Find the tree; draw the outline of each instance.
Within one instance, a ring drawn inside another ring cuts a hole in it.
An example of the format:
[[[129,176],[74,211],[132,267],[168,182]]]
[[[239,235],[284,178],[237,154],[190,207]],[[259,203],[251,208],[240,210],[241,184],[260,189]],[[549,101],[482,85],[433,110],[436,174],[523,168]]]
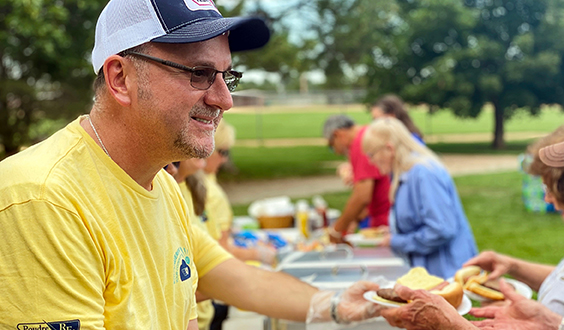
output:
[[[463,3],[457,0],[397,0],[401,8],[399,12],[402,23],[402,33],[392,34],[390,40],[397,50],[394,54],[389,50],[381,49],[375,57],[369,73],[370,86],[375,93],[396,92],[409,102],[423,102],[436,107],[449,108],[459,117],[477,117],[487,103],[493,105],[495,122],[493,148],[504,148],[504,122],[520,109],[536,114],[543,104],[564,104],[563,47],[559,42],[558,36],[564,32],[564,3],[557,0],[467,0]],[[389,66],[381,65],[390,62],[395,63]]]
[[[365,86],[362,78],[366,70],[366,64],[375,45],[381,43],[384,37],[386,23],[395,12],[396,7],[393,1],[381,0],[310,0],[303,2],[308,4],[310,13],[307,14],[316,18],[309,19],[309,30],[314,33],[319,43],[316,47],[317,51],[313,58],[317,68],[323,70],[327,79],[325,87],[329,89],[344,88],[351,86]]]
[[[296,80],[299,79],[300,74],[313,68],[313,61],[307,56],[316,44],[313,40],[305,38],[298,44],[289,41],[289,33],[291,26],[284,20],[289,11],[295,11],[305,4],[298,4],[298,8],[291,6],[287,9],[280,12],[275,13],[262,5],[260,1],[256,1],[251,5],[249,2],[242,0],[237,5],[230,9],[223,7],[219,7],[225,17],[234,16],[254,16],[263,17],[271,29],[271,38],[268,44],[261,49],[242,52],[233,54],[233,61],[235,66],[242,66],[247,70],[258,69],[267,72],[279,74],[283,86],[289,86],[292,79]]]
[[[30,1],[10,1],[2,0],[0,4],[0,141],[4,147],[5,154],[9,155],[18,151],[19,147],[32,142],[29,133],[30,127],[43,118],[55,118],[68,117],[84,112],[92,97],[90,87],[94,74],[89,61],[89,55],[92,48],[95,22],[106,0],[78,0],[60,1],[52,0]]]

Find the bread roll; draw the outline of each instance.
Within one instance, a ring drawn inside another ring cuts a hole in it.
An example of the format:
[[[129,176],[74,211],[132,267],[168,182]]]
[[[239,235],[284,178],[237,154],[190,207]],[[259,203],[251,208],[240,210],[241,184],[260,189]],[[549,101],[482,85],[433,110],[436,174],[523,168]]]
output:
[[[456,282],[450,283],[445,286],[445,280],[439,277],[428,274],[425,268],[421,267],[415,267],[396,281],[396,283],[406,286],[414,290],[422,289],[424,290],[428,290],[432,293],[441,296],[447,300],[450,304],[456,308],[460,307],[463,297],[463,290],[462,285]],[[376,296],[374,299],[398,305],[406,304],[404,303],[399,303]],[[440,289],[434,289],[437,287],[443,287]]]

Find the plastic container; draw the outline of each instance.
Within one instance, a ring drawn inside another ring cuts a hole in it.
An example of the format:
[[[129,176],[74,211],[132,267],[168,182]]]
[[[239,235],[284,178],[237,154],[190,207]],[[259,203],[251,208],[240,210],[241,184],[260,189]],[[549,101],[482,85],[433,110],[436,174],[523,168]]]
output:
[[[309,203],[305,200],[298,200],[296,203],[296,222],[302,236],[307,239],[310,235],[310,227],[308,219],[309,219]]]

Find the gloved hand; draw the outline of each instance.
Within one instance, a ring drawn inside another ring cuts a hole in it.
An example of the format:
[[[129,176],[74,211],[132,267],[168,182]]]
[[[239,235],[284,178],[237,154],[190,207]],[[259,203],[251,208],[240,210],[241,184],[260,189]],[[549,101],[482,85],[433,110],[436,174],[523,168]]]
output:
[[[258,258],[256,259],[258,260],[264,264],[269,265],[273,265],[276,259],[276,249],[273,247],[269,245],[258,245],[256,246],[257,254]]]
[[[363,281],[358,281],[341,294],[337,294],[332,291],[320,291],[312,297],[306,321],[306,324],[332,321],[336,323],[343,324],[366,320],[380,315],[380,310],[382,306],[378,305],[364,299],[363,294],[368,291],[374,291],[379,289],[379,285],[371,282]]]

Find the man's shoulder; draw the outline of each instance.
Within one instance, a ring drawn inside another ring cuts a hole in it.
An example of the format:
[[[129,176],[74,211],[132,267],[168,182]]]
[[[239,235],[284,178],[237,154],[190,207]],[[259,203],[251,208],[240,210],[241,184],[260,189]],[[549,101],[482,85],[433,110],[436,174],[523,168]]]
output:
[[[0,195],[6,196],[5,192],[10,192],[7,196],[18,196],[29,199],[39,198],[46,188],[52,188],[53,182],[52,178],[55,177],[61,178],[72,177],[72,173],[79,167],[79,164],[73,164],[73,154],[79,144],[80,137],[75,136],[66,129],[62,129],[47,139],[10,157],[0,162],[0,171],[1,175],[0,186]]]

